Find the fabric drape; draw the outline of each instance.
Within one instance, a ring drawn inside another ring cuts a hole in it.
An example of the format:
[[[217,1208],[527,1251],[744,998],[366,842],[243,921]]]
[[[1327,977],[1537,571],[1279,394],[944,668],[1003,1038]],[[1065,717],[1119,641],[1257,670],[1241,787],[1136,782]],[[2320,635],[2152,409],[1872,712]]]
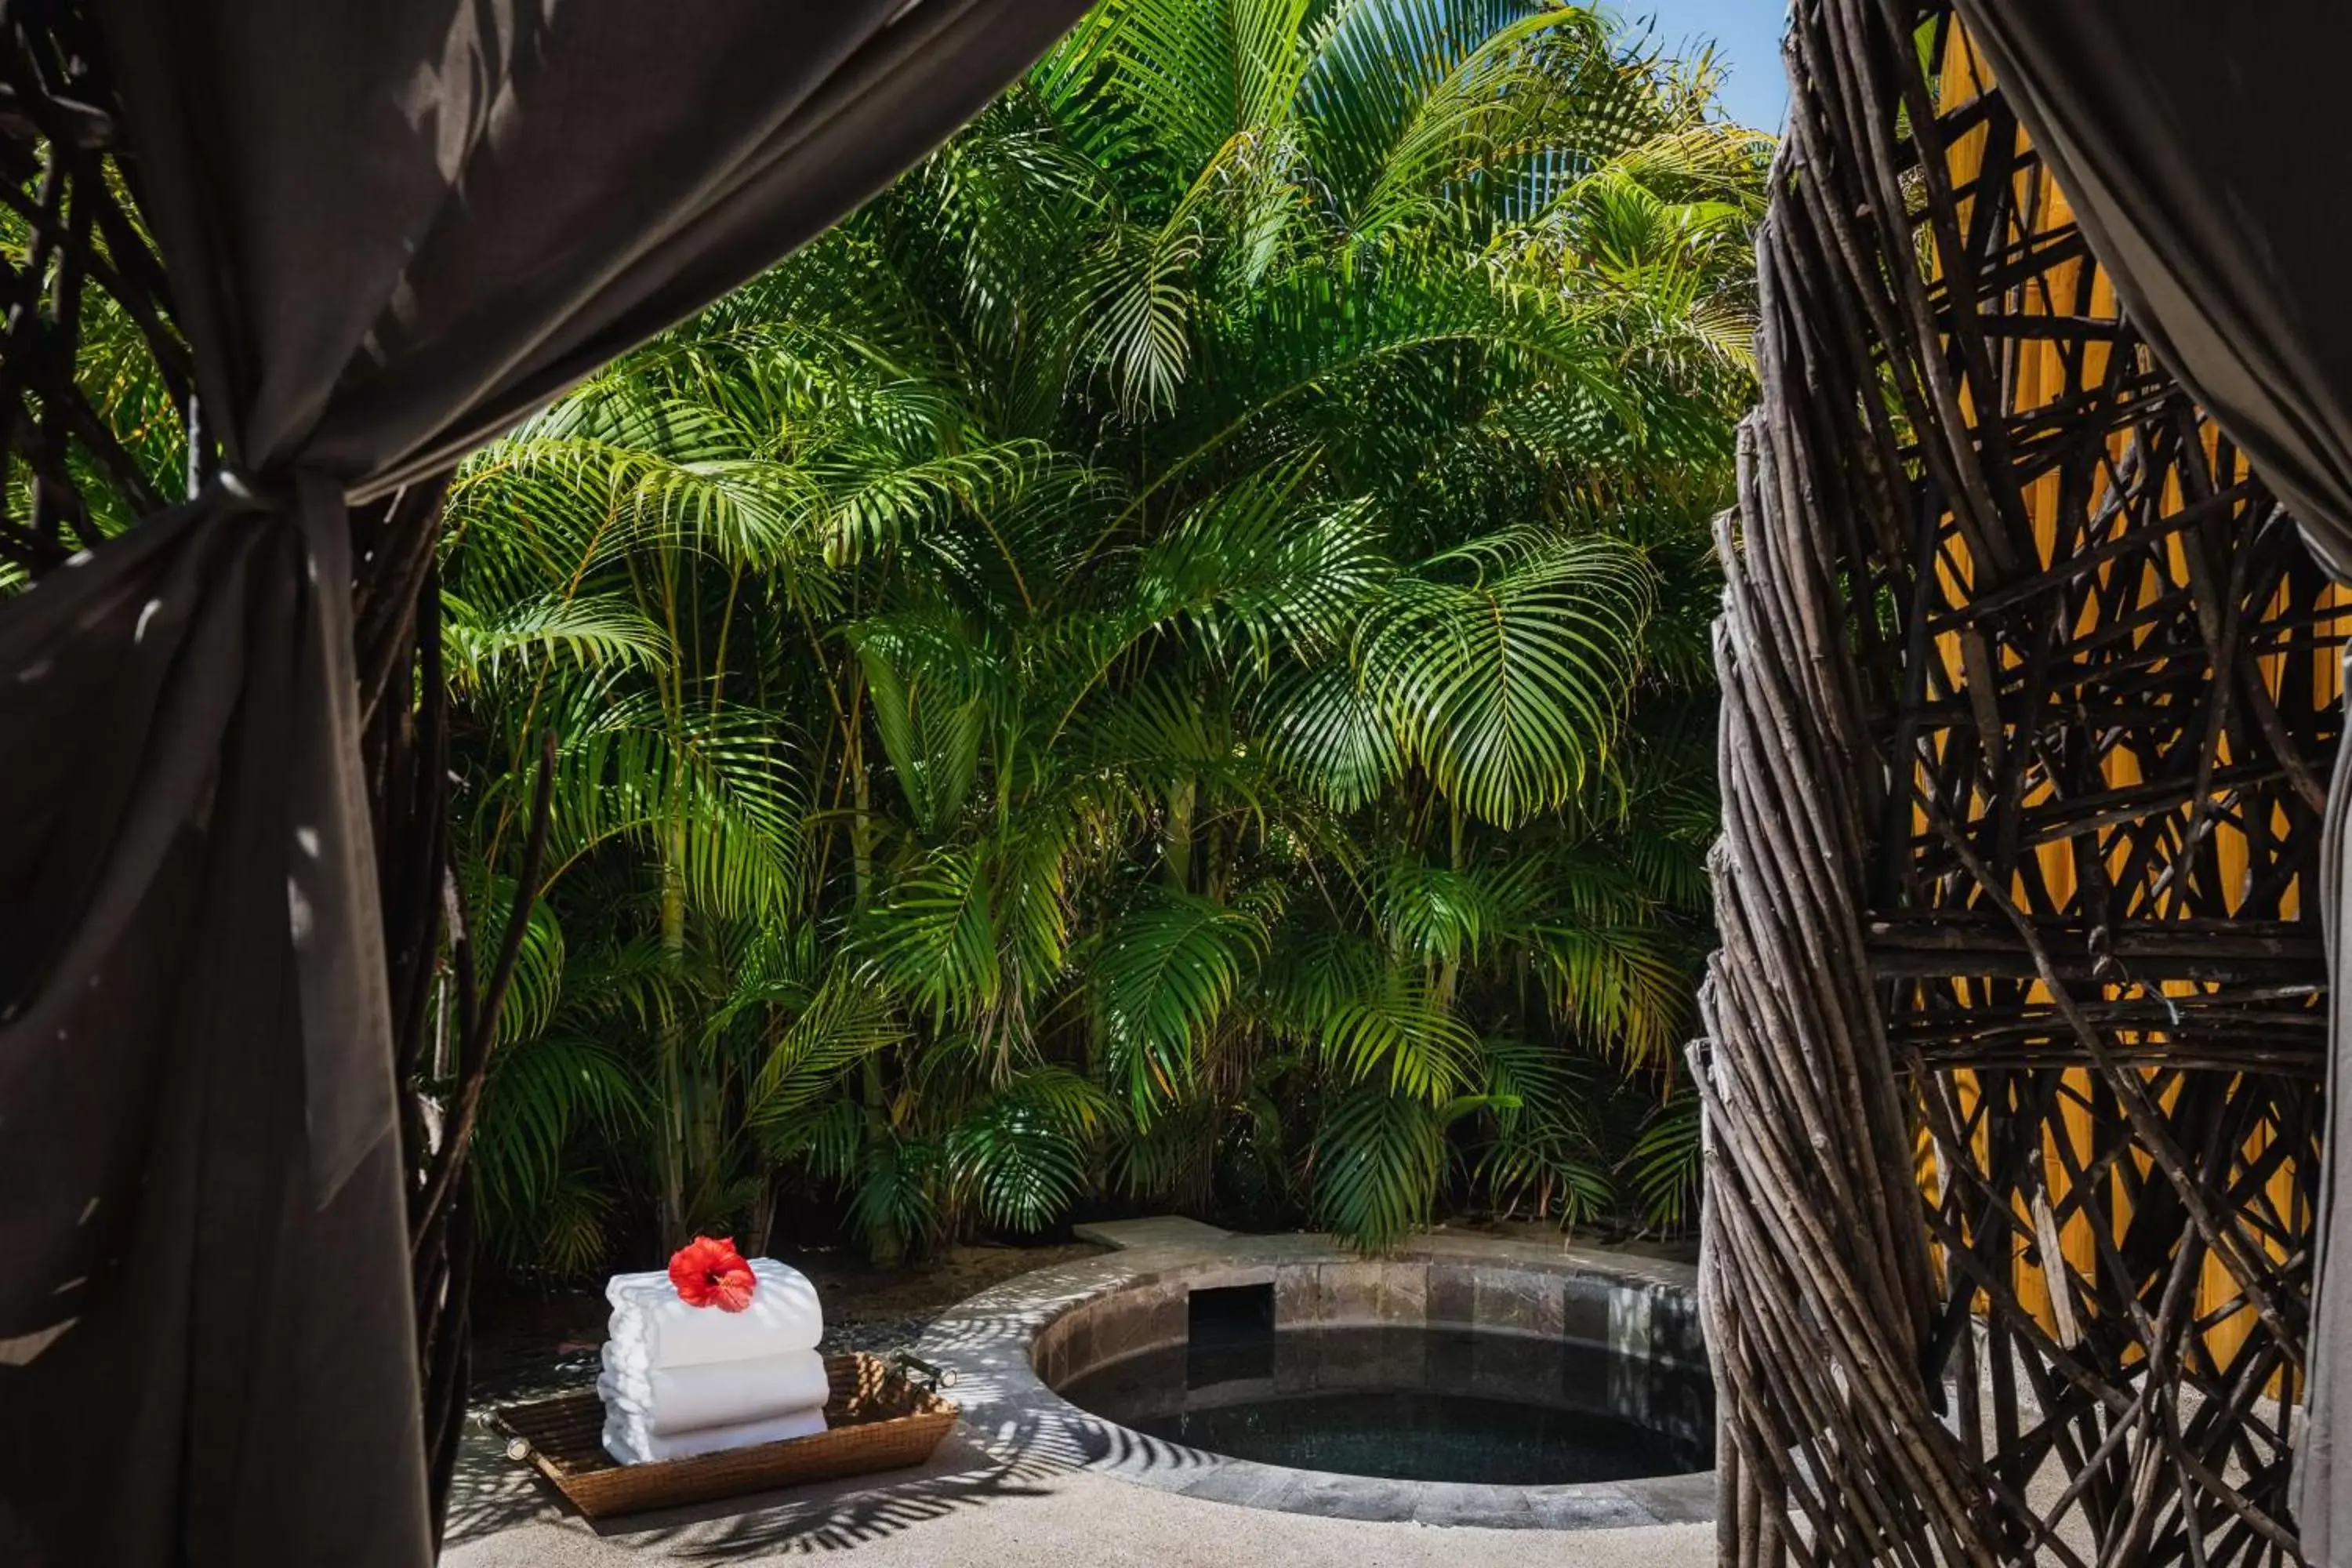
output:
[[[1957,0],[1960,16],[2062,188],[2137,329],[2294,514],[2313,552],[2338,583],[2352,583],[2352,292],[2345,270],[2352,247],[2352,164],[2340,145],[2341,68],[2352,43],[2352,16],[2337,6],[2166,0]],[[2305,1556],[2314,1563],[2336,1562],[2336,1540],[2352,1551],[2352,1466],[2338,1468],[2336,1450],[2352,1364],[2352,1248],[2339,1234],[2352,1135],[2342,1001],[2347,994],[2343,850],[2347,805],[2346,752],[2340,752],[2327,805],[2321,907],[2328,936],[2331,1005],[2326,1155],[2306,1389],[2294,1493]]]
[[[139,192],[195,364],[202,420],[227,467],[205,490],[0,607],[0,1557],[34,1563],[418,1565],[429,1561],[396,1093],[352,644],[348,507],[438,480],[472,447],[817,233],[946,136],[1036,57],[1081,10],[1079,0],[407,0],[291,5],[263,0],[89,0],[107,44]]]

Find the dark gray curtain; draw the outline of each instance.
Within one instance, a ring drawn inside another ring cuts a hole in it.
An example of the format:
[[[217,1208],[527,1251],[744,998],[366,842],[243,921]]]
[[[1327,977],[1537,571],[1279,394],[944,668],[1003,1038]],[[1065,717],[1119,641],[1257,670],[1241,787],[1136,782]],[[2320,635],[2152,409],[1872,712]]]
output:
[[[2352,14],[2341,5],[2259,0],[1958,0],[1958,11],[2063,190],[2138,329],[2294,513],[2312,549],[2338,582],[2352,582],[2352,156],[2342,142],[2346,60],[2352,58]],[[2348,748],[2339,757],[2328,805],[2322,914],[2328,929],[2332,999],[2327,1139],[2305,1428],[2300,1436],[2294,1494],[2304,1548],[2312,1563],[2335,1563],[2337,1538],[2352,1552],[2352,1466],[2339,1468],[2334,1448],[2352,1368],[2352,1249],[2340,1236],[2344,1166],[2352,1154],[2342,1001],[2347,997],[2343,856]]]
[[[0,1559],[60,1564],[424,1564],[430,1557],[383,938],[359,754],[347,507],[437,480],[462,454],[603,362],[751,275],[869,195],[984,104],[1075,18],[1083,0],[90,0],[109,46],[145,208],[197,366],[202,416],[229,467],[223,479],[0,609]]]

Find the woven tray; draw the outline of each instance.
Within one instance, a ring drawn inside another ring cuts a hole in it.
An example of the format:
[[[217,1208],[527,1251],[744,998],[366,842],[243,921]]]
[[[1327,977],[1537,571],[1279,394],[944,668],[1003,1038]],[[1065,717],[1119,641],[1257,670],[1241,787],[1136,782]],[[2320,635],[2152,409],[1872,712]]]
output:
[[[603,1405],[593,1389],[508,1407],[491,1418],[509,1435],[509,1456],[532,1463],[590,1519],[703,1502],[811,1482],[923,1464],[957,1417],[957,1406],[877,1356],[856,1352],[825,1358],[831,1393],[825,1410],[828,1431],[805,1437],[682,1459],[622,1466],[602,1449]]]

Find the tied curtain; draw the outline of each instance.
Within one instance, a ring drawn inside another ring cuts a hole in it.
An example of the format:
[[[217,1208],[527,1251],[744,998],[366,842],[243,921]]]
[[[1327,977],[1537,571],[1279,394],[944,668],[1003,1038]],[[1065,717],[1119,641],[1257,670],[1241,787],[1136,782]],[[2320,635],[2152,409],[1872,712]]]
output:
[[[362,709],[352,645],[352,508],[394,521],[364,535],[371,550],[428,552],[437,486],[465,453],[614,356],[741,282],[871,195],[980,109],[1075,20],[1081,0],[86,0],[105,38],[138,191],[197,371],[199,421],[226,465],[203,490],[0,605],[0,1561],[38,1564],[423,1565],[431,1560],[401,1142],[375,860],[358,742]]]
[[[2339,584],[2352,583],[2352,158],[2341,131],[2344,67],[2352,55],[2352,15],[2340,6],[2241,0],[1957,0],[1959,15],[2053,172],[2139,331],[2294,514],[2314,553]],[[2352,1554],[2352,1453],[2338,1464],[2352,1378],[2352,1241],[2341,1236],[2352,1130],[2343,1001],[2347,995],[2344,864],[2348,747],[2340,751],[2328,802],[2323,900],[2331,986],[2326,1155],[2294,1498],[2304,1552],[2314,1564]]]

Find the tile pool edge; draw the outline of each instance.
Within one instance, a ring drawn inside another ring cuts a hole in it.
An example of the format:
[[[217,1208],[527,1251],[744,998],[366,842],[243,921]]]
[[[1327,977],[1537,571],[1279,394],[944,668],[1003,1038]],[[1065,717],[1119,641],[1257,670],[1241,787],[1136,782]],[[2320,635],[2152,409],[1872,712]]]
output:
[[[1402,1480],[1293,1468],[1213,1454],[1135,1432],[1076,1406],[1054,1391],[1055,1347],[1068,1366],[1084,1309],[1116,1296],[1122,1309],[1104,1322],[1122,1356],[1181,1336],[1187,1290],[1218,1286],[1273,1284],[1278,1324],[1463,1326],[1486,1332],[1588,1336],[1594,1321],[1570,1324],[1576,1307],[1564,1282],[1558,1326],[1523,1292],[1497,1289],[1489,1321],[1479,1321],[1476,1292],[1464,1304],[1456,1282],[1481,1270],[1593,1281],[1592,1299],[1618,1303],[1607,1320],[1611,1343],[1633,1331],[1643,1304],[1688,1324],[1696,1346],[1695,1268],[1576,1247],[1557,1248],[1441,1234],[1422,1238],[1376,1264],[1351,1256],[1327,1236],[1234,1236],[1187,1221],[1155,1220],[1090,1228],[1122,1250],[1023,1275],[978,1294],[941,1316],[918,1344],[917,1354],[954,1373],[965,1434],[1009,1470],[1086,1468],[1165,1490],[1249,1507],[1330,1517],[1448,1525],[1568,1530],[1710,1521],[1717,1512],[1714,1472],[1626,1480],[1525,1487]],[[1326,1300],[1320,1289],[1326,1278],[1342,1285]],[[1432,1274],[1448,1282],[1433,1300]]]

